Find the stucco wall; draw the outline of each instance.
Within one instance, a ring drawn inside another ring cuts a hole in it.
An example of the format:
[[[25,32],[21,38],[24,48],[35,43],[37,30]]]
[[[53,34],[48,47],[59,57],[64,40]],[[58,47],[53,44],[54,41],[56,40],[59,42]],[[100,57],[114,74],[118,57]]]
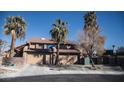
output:
[[[0,57],[0,66],[2,63],[2,58],[4,57]]]
[[[24,54],[25,58],[24,56],[25,60],[25,62],[30,64],[34,64],[41,63],[42,65],[43,61],[43,55],[42,55],[35,53],[26,53]],[[77,60],[77,56],[66,56],[68,55],[64,56],[61,55],[59,56],[60,64],[74,64]],[[49,63],[50,61],[50,56],[48,55],[46,55],[46,62],[44,63]]]
[[[25,59],[26,63],[32,64],[43,63],[43,55],[38,54],[34,53],[26,53],[25,55]],[[46,62],[50,61],[49,60],[48,61],[49,57],[47,54],[46,58]]]
[[[60,64],[65,64],[63,65],[70,64],[74,64],[77,60],[77,56],[72,55],[74,56],[70,55],[66,56],[68,55],[63,56],[61,55],[59,56]]]

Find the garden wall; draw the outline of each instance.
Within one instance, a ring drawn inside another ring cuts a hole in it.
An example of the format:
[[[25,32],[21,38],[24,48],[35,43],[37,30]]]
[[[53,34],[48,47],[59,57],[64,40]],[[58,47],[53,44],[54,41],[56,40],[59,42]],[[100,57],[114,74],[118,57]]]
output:
[[[42,63],[49,64],[50,64],[50,55],[46,55],[44,56],[43,54],[31,53],[25,53],[24,55],[25,61],[26,63],[31,64],[35,64],[39,63],[44,64]],[[59,60],[60,62],[58,63],[63,64],[74,64],[77,60],[77,56],[71,55],[67,55],[63,56],[65,55],[61,55],[59,56]],[[43,57],[46,57],[44,58],[46,59],[44,63]],[[54,56],[54,60],[55,62],[55,58]],[[52,61],[52,58],[51,59]]]
[[[119,66],[124,66],[124,56],[105,56],[101,57],[97,57],[93,58],[94,63],[98,65],[102,64],[105,65]],[[81,62],[80,64],[84,64],[84,57],[83,59],[82,57]]]
[[[3,57],[2,61],[3,62],[1,63],[6,65],[6,63],[10,63],[14,65],[12,66],[19,66],[19,67],[24,65],[25,63],[24,58],[22,57],[15,57],[9,58]]]

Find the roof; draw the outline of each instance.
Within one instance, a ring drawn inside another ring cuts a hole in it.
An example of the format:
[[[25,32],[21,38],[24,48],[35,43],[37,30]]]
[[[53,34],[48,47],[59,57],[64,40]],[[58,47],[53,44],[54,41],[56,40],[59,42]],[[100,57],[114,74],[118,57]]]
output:
[[[76,54],[80,53],[80,51],[75,49],[61,49],[59,50],[60,54]]]
[[[15,51],[16,50],[18,51],[23,50],[24,47],[28,45],[29,44],[25,44],[15,47]]]
[[[45,38],[35,38],[37,37],[29,39],[28,43],[35,43],[48,44],[55,44],[55,42],[53,40]]]
[[[34,43],[47,44],[56,44],[56,42],[54,40],[46,38],[42,38],[34,37],[30,39],[29,38],[28,43]],[[73,44],[71,41],[67,40],[66,41],[65,39],[64,44]]]
[[[23,44],[15,47],[14,51],[19,51],[23,50],[24,47],[28,45],[28,43],[24,44]],[[11,51],[10,50],[10,49],[6,51],[7,52]]]
[[[73,49],[59,49],[59,53],[60,55],[63,54],[71,54],[71,55],[75,54],[79,54],[81,52],[79,50]],[[44,54],[43,53],[47,54],[52,53],[53,53],[53,51],[49,49],[29,49],[27,50],[25,51],[27,52],[31,52]]]

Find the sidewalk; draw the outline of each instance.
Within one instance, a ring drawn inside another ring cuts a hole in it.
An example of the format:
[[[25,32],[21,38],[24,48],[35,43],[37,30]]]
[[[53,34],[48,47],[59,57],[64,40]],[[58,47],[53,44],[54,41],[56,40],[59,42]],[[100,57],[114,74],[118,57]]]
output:
[[[22,69],[19,69],[17,70],[12,73],[8,73],[0,74],[0,78],[4,78],[15,77],[30,76],[45,75],[49,75],[64,74],[99,74],[114,75],[121,75],[123,74],[124,76],[124,71],[120,68],[122,67],[116,66],[105,66],[101,65],[97,66],[99,68],[96,70],[92,70],[87,67],[88,66],[81,65],[77,65],[61,66],[50,66],[44,65],[40,66],[34,65],[27,65],[29,64],[25,65]]]

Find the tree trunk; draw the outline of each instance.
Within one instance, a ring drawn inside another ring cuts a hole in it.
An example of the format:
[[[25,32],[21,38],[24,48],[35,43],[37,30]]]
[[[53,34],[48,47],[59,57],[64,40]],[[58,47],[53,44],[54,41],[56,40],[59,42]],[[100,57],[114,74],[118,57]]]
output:
[[[93,68],[94,67],[95,69],[95,65],[94,62],[92,58],[92,53],[89,53],[87,50],[87,55],[89,56],[90,62]]]
[[[2,53],[2,40],[0,38],[0,56]]]
[[[95,65],[93,60],[91,56],[89,56],[92,67],[96,68],[95,67]]]
[[[16,35],[15,30],[12,30],[11,35],[12,33],[12,37],[10,50],[10,55],[8,56],[13,57],[14,55],[14,51],[16,39]]]
[[[85,49],[86,51],[88,56],[89,56],[90,61],[93,68],[94,67],[95,69],[95,65],[92,58],[92,54],[88,52],[86,48]]]
[[[2,52],[2,45],[0,45],[0,56]]]
[[[59,62],[59,42],[57,45],[57,51],[55,64],[56,66]]]

